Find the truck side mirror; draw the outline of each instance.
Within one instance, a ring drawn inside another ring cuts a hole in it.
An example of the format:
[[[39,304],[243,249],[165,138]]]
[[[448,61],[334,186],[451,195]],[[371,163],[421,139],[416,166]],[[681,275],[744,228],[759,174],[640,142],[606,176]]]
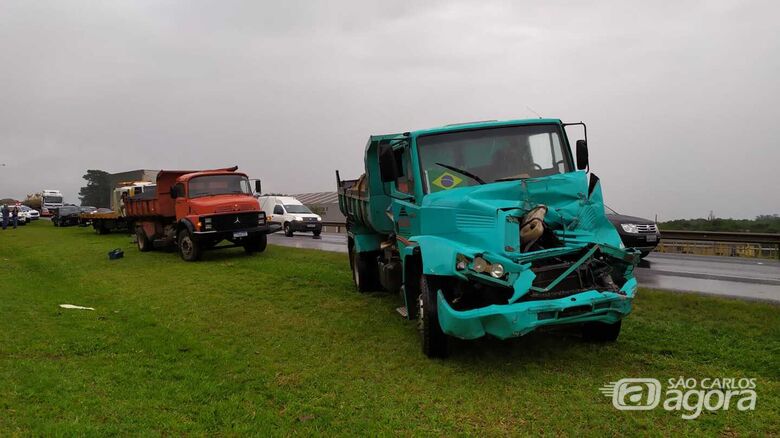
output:
[[[178,194],[176,186],[171,186],[170,189],[169,193],[171,198],[175,200],[178,196]]]
[[[396,180],[397,176],[397,170],[396,157],[394,153],[392,145],[388,144],[379,144],[377,148],[380,174],[382,182],[390,182]]]
[[[577,140],[576,145],[576,149],[577,169],[582,170],[586,170],[589,165],[587,142],[586,140]]]
[[[261,188],[261,181],[259,180],[255,180],[255,193],[259,195],[260,195],[262,191]]]

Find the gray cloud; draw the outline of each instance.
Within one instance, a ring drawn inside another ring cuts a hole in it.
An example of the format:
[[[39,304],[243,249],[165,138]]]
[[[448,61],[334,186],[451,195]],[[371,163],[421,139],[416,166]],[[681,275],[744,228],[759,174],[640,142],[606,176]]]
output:
[[[73,202],[88,167],[116,171],[138,168],[198,168],[237,164],[254,177],[261,177],[267,190],[290,192],[334,190],[334,168],[349,177],[361,173],[363,147],[369,134],[403,131],[471,120],[533,117],[527,106],[548,117],[588,121],[593,170],[603,178],[608,202],[618,211],[663,218],[706,216],[710,209],[720,216],[746,217],[780,211],[778,166],[780,150],[770,136],[779,97],[780,46],[774,19],[780,8],[771,2],[708,1],[704,2],[601,2],[568,4],[545,2],[261,2],[257,1],[37,2],[6,0],[0,4],[0,158],[0,195],[20,196],[44,188],[62,188]]]

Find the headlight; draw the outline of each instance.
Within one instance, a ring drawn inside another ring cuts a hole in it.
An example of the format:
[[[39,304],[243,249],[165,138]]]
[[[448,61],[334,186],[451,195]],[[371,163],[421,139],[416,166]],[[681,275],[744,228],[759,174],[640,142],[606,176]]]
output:
[[[498,279],[503,277],[505,273],[504,267],[500,263],[496,263],[491,266],[490,273],[491,276]]]
[[[204,217],[202,221],[204,231],[208,231],[212,230],[212,218],[210,217]]]
[[[456,257],[456,270],[461,271],[465,270],[468,266],[469,260],[466,256],[462,254],[458,254]]]
[[[626,232],[629,233],[639,233],[638,228],[636,224],[621,224],[621,228]]]
[[[266,221],[266,217],[264,212],[260,212],[258,215],[258,224],[260,225],[264,225]]]
[[[318,222],[322,220],[322,218],[318,216],[317,215],[317,220]]]
[[[293,221],[297,221],[295,222],[301,221],[301,218],[300,217],[297,217],[293,218]]]
[[[486,260],[481,257],[476,257],[474,260],[472,269],[476,272],[481,273],[486,272],[489,268],[489,264]]]

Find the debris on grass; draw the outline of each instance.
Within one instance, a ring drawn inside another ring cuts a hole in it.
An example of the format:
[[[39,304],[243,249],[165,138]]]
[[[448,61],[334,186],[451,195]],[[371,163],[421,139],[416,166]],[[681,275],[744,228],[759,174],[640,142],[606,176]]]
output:
[[[87,307],[69,304],[60,304],[59,307],[67,309],[87,310],[89,310],[94,311],[95,309],[91,307]]]

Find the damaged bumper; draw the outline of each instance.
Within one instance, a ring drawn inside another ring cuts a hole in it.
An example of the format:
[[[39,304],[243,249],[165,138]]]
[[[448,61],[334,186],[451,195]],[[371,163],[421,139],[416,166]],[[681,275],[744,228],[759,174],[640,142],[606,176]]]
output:
[[[603,292],[592,290],[583,292],[557,299],[516,302],[511,304],[493,305],[476,309],[459,311],[452,308],[439,290],[437,296],[438,317],[441,328],[446,334],[463,339],[475,339],[488,334],[501,339],[522,336],[542,326],[547,326],[595,322],[615,323],[631,312],[633,299],[635,295],[637,284],[635,278],[629,278],[618,292]]]

